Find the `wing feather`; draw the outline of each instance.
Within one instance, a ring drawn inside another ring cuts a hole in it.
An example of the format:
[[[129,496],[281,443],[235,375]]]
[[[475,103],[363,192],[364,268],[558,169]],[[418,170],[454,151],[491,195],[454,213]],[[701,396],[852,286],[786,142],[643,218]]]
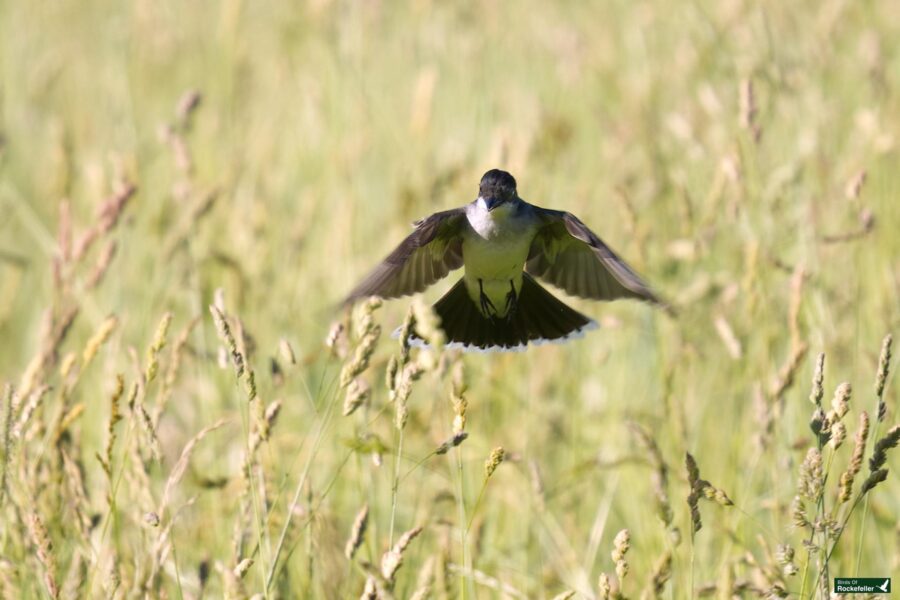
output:
[[[532,244],[525,269],[529,273],[561,288],[571,295],[596,300],[612,300],[620,298],[633,298],[658,304],[663,304],[636,272],[579,219],[570,213],[534,207],[544,223]]]
[[[375,296],[387,299],[409,295],[420,292],[447,275],[451,271],[462,266],[461,238],[460,231],[465,220],[463,208],[436,213],[416,223],[414,231],[406,238],[348,294],[343,304],[348,305],[360,299]]]

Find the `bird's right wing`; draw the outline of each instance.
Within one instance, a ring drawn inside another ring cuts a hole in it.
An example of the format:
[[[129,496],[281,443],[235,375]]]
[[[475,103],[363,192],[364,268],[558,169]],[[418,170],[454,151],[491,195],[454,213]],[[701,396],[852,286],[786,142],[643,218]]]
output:
[[[568,293],[583,298],[607,301],[623,298],[632,298],[664,305],[636,272],[579,219],[570,213],[534,207],[543,223],[537,234],[530,250],[525,271],[563,289]]]
[[[416,223],[414,231],[348,294],[343,304],[349,305],[360,299],[375,296],[387,299],[419,293],[463,264],[460,233],[466,221],[464,207],[436,213]]]

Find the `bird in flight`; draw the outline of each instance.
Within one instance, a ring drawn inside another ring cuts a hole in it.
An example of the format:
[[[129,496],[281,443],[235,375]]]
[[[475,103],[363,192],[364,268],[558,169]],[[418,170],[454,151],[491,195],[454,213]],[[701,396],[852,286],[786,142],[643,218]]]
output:
[[[538,283],[536,277],[578,297],[604,301],[631,298],[663,305],[649,287],[619,256],[573,214],[532,205],[518,197],[515,178],[507,172],[495,168],[482,176],[478,197],[466,206],[436,213],[415,223],[413,232],[346,296],[344,306],[371,296],[391,299],[421,292],[454,270],[464,266],[464,275],[433,307],[450,346],[477,351],[499,351],[522,350],[528,343],[559,342],[578,337],[597,323],[566,305]]]

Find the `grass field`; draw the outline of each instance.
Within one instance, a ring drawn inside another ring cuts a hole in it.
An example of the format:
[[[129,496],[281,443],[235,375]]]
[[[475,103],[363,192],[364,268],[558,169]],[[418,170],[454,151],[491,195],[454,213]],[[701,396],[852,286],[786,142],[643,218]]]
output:
[[[888,0],[761,2],[407,2],[316,0],[301,2],[0,1],[0,468],[0,598],[200,598],[562,598],[826,597],[833,576],[900,577],[899,390],[884,337],[900,329],[900,4]],[[481,173],[494,166],[512,171],[529,202],[575,212],[679,309],[675,319],[643,304],[570,302],[603,325],[580,341],[500,356],[405,349],[388,334],[403,323],[411,305],[427,325],[429,305],[460,276],[455,272],[423,297],[357,307],[352,319],[334,308],[357,280],[406,234],[411,220],[473,200]]]

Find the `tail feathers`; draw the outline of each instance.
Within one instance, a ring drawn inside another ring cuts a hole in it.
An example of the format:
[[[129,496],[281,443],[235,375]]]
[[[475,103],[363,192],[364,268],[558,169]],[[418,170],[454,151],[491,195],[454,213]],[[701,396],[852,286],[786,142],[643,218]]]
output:
[[[553,341],[564,341],[580,335],[585,331],[596,327],[596,322],[569,307],[551,294],[527,274],[523,274],[523,281],[514,312],[507,317],[485,318],[469,295],[462,279],[433,306],[441,321],[449,346],[460,346],[466,350],[481,351],[500,351],[523,350],[528,343],[538,344]]]

